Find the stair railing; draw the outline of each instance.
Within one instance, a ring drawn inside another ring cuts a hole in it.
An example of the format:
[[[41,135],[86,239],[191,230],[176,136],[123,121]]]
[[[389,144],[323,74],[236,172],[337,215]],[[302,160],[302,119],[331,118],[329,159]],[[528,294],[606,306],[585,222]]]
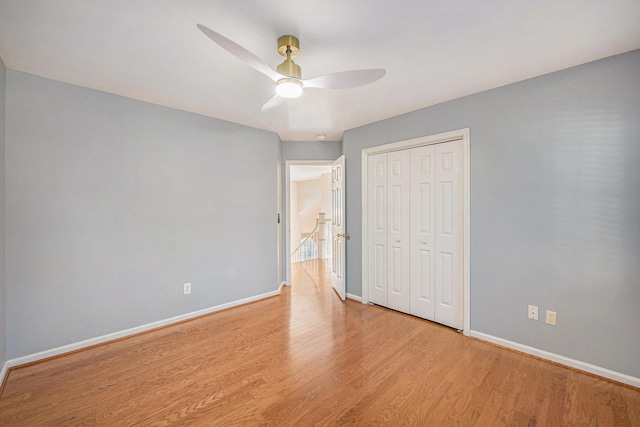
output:
[[[304,238],[300,244],[294,251],[291,257],[291,261],[294,262],[304,261],[317,258],[318,254],[317,235],[319,227],[319,221],[320,220],[316,219],[316,225],[314,229]]]
[[[322,259],[331,257],[331,219],[325,218],[325,213],[319,213],[316,221],[316,225],[312,231],[305,237],[297,248],[293,252],[291,258],[291,262],[299,262],[318,258]]]

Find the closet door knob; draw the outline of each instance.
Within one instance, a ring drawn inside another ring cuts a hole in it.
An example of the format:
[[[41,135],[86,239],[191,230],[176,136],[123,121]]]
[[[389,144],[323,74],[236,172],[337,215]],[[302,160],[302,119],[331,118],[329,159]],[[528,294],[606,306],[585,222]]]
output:
[[[427,243],[426,240],[422,240],[422,244],[426,244]]]
[[[399,244],[400,240],[401,239],[395,239],[397,243],[398,242]]]

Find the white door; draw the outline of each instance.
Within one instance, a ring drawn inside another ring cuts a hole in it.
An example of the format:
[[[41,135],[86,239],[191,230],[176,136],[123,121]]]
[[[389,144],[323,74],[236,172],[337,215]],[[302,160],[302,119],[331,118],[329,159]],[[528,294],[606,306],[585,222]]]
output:
[[[410,271],[409,267],[410,249],[410,214],[409,210],[410,192],[410,164],[411,152],[406,150],[387,153],[388,179],[387,213],[388,219],[388,262],[387,266],[388,274],[388,307],[403,312],[409,312],[410,308]]]
[[[369,248],[368,253],[371,270],[369,277],[369,301],[386,307],[388,303],[387,280],[387,247],[388,238],[387,201],[387,153],[371,155],[368,160],[368,202]]]
[[[469,217],[469,134],[467,129],[399,142],[363,150],[363,166],[367,173],[363,175],[363,226],[363,275],[366,279],[363,289],[363,302],[370,302],[391,308],[469,332],[469,265],[468,261]],[[406,240],[402,224],[406,219],[404,207],[407,202],[402,190],[406,162],[398,161],[396,166],[391,165],[392,159],[399,160],[409,152],[409,178],[409,246],[402,245]],[[409,266],[408,309],[402,307],[406,300],[402,299],[407,268],[404,263],[407,258]],[[391,252],[402,253],[408,249],[408,256],[396,256]],[[391,302],[394,297],[398,298],[397,305]],[[395,190],[390,187],[400,185]]]
[[[411,304],[410,313],[429,320],[435,321],[434,260],[434,250],[435,244],[434,227],[435,173],[434,168],[435,146],[430,145],[412,149],[411,164],[411,253],[410,259],[411,268]]]
[[[464,189],[464,157],[463,142],[459,140],[435,145],[435,295],[435,318],[437,322],[459,329],[463,329],[464,308],[463,303],[463,289],[464,211],[463,193]]]
[[[346,283],[344,274],[346,239],[348,235],[345,231],[345,225],[344,221],[345,213],[345,194],[344,190],[345,186],[344,180],[345,162],[345,155],[338,158],[332,165],[332,270],[332,277],[333,287],[343,301],[346,297]]]
[[[464,161],[463,144],[460,140],[412,149],[411,194],[411,313],[418,316],[459,329],[463,328],[464,309],[463,304],[463,174]]]
[[[461,140],[372,155],[368,157],[368,196],[367,217],[368,229],[369,301],[459,329],[463,328],[464,310],[464,147]]]

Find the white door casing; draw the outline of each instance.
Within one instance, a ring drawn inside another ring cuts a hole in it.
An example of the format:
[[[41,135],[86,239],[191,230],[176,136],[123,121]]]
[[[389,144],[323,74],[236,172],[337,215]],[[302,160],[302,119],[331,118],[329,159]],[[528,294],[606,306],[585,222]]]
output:
[[[343,301],[346,297],[346,286],[345,271],[346,239],[348,235],[345,230],[345,191],[345,178],[344,174],[345,168],[345,156],[341,155],[332,165],[332,269],[332,280],[333,288]]]
[[[291,236],[292,218],[294,214],[292,211],[291,177],[292,178],[291,168],[298,166],[326,166],[330,168],[333,162],[329,161],[286,160],[285,163],[285,194],[285,213],[283,223],[285,230],[285,238],[283,243],[285,248],[285,268],[286,280],[283,284],[291,285],[291,252],[296,248],[296,244],[292,244]]]

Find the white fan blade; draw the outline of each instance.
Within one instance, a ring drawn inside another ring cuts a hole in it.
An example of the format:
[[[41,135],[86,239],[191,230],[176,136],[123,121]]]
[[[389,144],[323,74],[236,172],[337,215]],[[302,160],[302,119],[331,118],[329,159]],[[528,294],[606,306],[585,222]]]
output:
[[[285,98],[281,97],[277,95],[275,95],[267,101],[261,108],[261,112],[266,112],[271,110],[281,105]]]
[[[282,76],[272,69],[258,57],[243,47],[230,40],[218,33],[198,23],[197,27],[208,37],[224,49],[256,70],[264,74],[275,82],[282,78]]]
[[[339,72],[302,81],[304,89],[308,87],[314,88],[333,89],[344,89],[353,88],[366,85],[380,79],[386,74],[386,70],[382,69],[369,69],[367,70],[356,70]]]

